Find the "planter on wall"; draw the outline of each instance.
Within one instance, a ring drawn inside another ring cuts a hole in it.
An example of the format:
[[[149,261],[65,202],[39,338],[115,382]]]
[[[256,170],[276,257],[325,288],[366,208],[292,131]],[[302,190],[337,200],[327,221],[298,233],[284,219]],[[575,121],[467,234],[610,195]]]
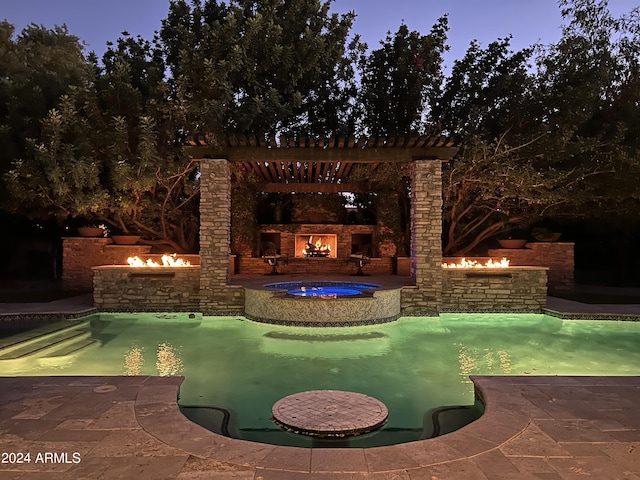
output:
[[[138,235],[114,235],[111,237],[114,243],[118,245],[133,245],[137,243],[140,239],[141,237]]]
[[[502,248],[511,249],[520,249],[524,247],[528,240],[524,239],[500,239],[498,241]]]
[[[79,227],[81,228],[77,228],[78,234],[83,237],[101,237],[104,235],[104,231],[102,228],[94,227]]]
[[[536,240],[540,242],[555,242],[560,239],[562,233],[550,232],[550,233],[544,234],[533,235],[535,239]]]

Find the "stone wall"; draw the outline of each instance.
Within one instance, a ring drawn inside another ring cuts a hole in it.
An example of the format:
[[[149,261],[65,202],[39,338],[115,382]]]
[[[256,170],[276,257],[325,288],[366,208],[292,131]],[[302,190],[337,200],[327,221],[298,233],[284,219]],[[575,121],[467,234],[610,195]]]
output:
[[[200,298],[200,309],[203,314],[221,314],[237,312],[243,310],[244,300],[244,293],[241,287],[229,286],[230,268],[229,262],[230,248],[230,235],[231,195],[230,172],[228,161],[223,159],[201,159],[200,164],[201,179],[200,198],[200,253],[201,257],[200,284],[201,293]]]
[[[356,273],[357,268],[353,262],[347,262],[347,258],[330,259],[332,258],[291,258],[290,256],[288,265],[283,265],[278,267],[278,271],[285,274],[299,274],[322,275],[327,274],[348,275]],[[239,274],[265,274],[271,271],[271,267],[264,262],[262,258],[255,258],[243,256],[238,258]],[[391,258],[372,258],[370,263],[362,268],[365,273],[373,275],[390,275],[394,273],[395,259]]]
[[[280,247],[281,253],[287,253],[291,257],[295,257],[295,239],[296,235],[306,235],[333,234],[337,235],[337,257],[347,257],[352,253],[352,235],[363,234],[371,235],[373,246],[377,243],[376,232],[377,228],[373,225],[326,224],[293,224],[289,225],[263,225],[260,229],[260,233],[277,233],[280,237]],[[377,256],[378,252],[373,251],[371,256]]]
[[[375,225],[321,224],[302,224],[298,225],[290,224],[285,225],[275,224],[261,226],[259,233],[279,235],[279,252],[289,256],[289,265],[279,267],[279,271],[289,274],[350,274],[355,273],[357,269],[352,262],[346,261],[353,250],[354,240],[353,235],[371,235],[371,241],[374,246],[377,242]],[[337,258],[295,258],[295,243],[296,235],[313,235],[332,234],[337,235]],[[264,274],[271,270],[264,262],[262,258],[252,256],[252,251],[248,249],[237,256],[238,274]],[[370,263],[364,269],[366,273],[377,275],[390,275],[395,273],[395,259],[376,257],[377,252],[373,252],[373,256]]]
[[[419,315],[424,314],[438,314],[442,300],[442,248],[441,244],[442,222],[442,191],[441,164],[439,160],[429,161],[413,161],[412,169],[411,208],[411,252],[412,256],[411,265],[411,273],[416,283],[416,287],[412,289],[403,289],[402,299],[403,313]]]
[[[547,284],[547,268],[541,267],[510,267],[506,269],[491,270],[479,269],[443,269],[442,311],[450,312],[539,312],[546,306]]]
[[[143,267],[137,268],[118,266],[101,266],[93,268],[94,278],[94,304],[100,311],[160,311],[164,312],[183,311],[199,311],[200,299],[200,266],[182,267],[169,267],[155,268]]]
[[[90,291],[93,287],[93,267],[103,265],[126,265],[128,257],[137,255],[142,258],[151,250],[151,246],[143,245],[113,245],[111,238],[69,237],[63,239],[63,259],[62,280],[63,288],[67,290],[83,290]]]
[[[287,253],[291,258],[295,257],[295,235],[332,234],[337,235],[337,257],[346,257],[352,253],[352,235],[363,234],[370,234],[372,238],[373,249],[377,243],[377,227],[372,225],[328,224],[264,224],[259,227],[257,243],[259,243],[261,234],[274,234],[279,235],[280,243],[279,248],[281,253]],[[244,250],[236,252],[241,256],[245,257],[258,256],[259,252],[257,248],[252,251],[251,246],[244,246]],[[372,256],[378,256],[379,252],[374,251]]]
[[[246,308],[245,315],[252,320],[289,325],[334,326],[343,326],[359,324],[372,324],[388,322],[397,319],[400,314],[400,289],[376,290],[371,297],[349,297],[328,299],[324,298],[305,298],[284,295],[282,291],[246,288]]]
[[[500,258],[505,257],[509,259],[511,265],[518,266],[539,266],[548,268],[548,289],[550,293],[559,290],[572,290],[574,286],[574,243],[562,242],[531,242],[526,244],[526,248],[520,249],[489,249],[488,254],[493,258]]]

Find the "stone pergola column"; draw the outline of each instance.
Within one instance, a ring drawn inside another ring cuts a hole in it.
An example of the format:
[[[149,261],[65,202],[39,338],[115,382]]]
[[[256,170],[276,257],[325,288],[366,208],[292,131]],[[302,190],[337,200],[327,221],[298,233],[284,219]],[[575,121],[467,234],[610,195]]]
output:
[[[200,285],[200,309],[203,314],[219,314],[236,312],[243,309],[243,290],[229,286],[229,267],[231,212],[231,187],[229,162],[225,159],[200,159],[200,258],[201,262]]]
[[[442,242],[441,238],[442,230],[442,193],[441,160],[417,160],[412,163],[411,208],[411,274],[415,281],[415,289],[407,289],[403,302],[403,311],[409,314],[426,315],[439,313],[442,300]]]

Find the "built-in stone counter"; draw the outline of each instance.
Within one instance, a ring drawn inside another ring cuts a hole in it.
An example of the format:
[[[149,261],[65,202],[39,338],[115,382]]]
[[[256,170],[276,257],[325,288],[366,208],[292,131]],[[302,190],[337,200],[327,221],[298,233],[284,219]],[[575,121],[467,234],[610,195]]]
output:
[[[400,309],[401,289],[375,290],[372,296],[336,298],[300,297],[286,296],[284,290],[245,288],[245,316],[252,320],[270,323],[289,325],[330,326],[341,326],[382,323],[396,320],[400,315]]]
[[[442,312],[541,312],[546,305],[547,285],[547,267],[509,267],[504,269],[474,268],[443,268]]]
[[[115,265],[93,267],[94,297],[94,304],[100,311],[200,311],[200,266],[176,267],[134,267]]]
[[[312,326],[326,326],[380,323],[397,319],[401,315],[433,316],[438,314],[415,286],[376,290],[372,296],[335,298],[299,298],[283,295],[283,291],[256,287],[226,286],[223,303],[216,314],[243,314],[253,320],[285,324],[300,324]],[[200,290],[200,265],[186,267],[152,267],[106,266],[94,267],[94,304],[101,311],[199,311],[207,315],[215,313],[202,308],[201,299],[211,292]],[[546,305],[547,267],[510,267],[505,269],[443,269],[442,312],[540,312]]]

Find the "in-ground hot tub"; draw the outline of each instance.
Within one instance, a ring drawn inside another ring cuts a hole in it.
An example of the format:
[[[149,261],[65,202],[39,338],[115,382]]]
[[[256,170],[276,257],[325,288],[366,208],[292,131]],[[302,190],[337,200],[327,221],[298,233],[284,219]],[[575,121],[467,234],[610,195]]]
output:
[[[323,326],[344,326],[383,323],[396,320],[400,315],[401,288],[383,289],[380,285],[357,282],[331,281],[311,281],[307,282],[287,282],[266,284],[261,288],[245,288],[245,316],[254,321],[288,325]]]
[[[335,281],[315,281],[313,282],[289,282],[271,283],[263,286],[266,288],[281,290],[285,290],[287,295],[291,295],[301,297],[319,297],[330,298],[343,297],[372,296],[374,291],[382,286],[375,284],[359,282]]]

